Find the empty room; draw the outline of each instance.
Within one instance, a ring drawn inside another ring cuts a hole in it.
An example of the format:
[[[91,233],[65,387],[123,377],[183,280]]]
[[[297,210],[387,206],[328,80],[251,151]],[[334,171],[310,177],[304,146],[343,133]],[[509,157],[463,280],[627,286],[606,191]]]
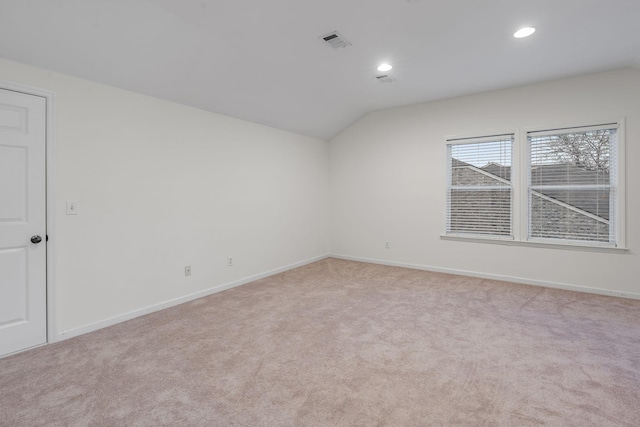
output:
[[[636,0],[270,0],[0,0],[0,426],[640,426],[640,160],[640,3]]]

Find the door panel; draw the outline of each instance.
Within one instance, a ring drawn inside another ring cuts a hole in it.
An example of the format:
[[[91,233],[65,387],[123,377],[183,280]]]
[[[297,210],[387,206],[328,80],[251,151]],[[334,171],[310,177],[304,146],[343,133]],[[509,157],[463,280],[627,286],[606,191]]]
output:
[[[0,130],[6,132],[11,132],[24,134],[27,133],[27,123],[28,109],[20,106],[11,105],[0,103]]]
[[[26,147],[12,147],[0,145],[0,201],[0,222],[7,222],[26,221],[27,199],[26,190],[26,161],[27,157],[26,152]]]
[[[26,252],[25,248],[10,249],[0,250],[0,273],[3,280],[14,285],[0,287],[0,327],[10,326],[13,324],[27,321],[27,296],[28,292],[26,268]]]
[[[0,89],[0,356],[41,344],[46,343],[46,183],[45,179],[46,137],[46,98],[8,90]],[[37,244],[31,242],[31,237],[36,235],[42,236],[42,242]]]

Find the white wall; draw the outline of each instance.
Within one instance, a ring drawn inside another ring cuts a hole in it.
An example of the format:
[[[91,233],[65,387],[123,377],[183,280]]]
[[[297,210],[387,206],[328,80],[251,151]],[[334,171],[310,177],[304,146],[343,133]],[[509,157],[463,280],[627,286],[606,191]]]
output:
[[[332,253],[356,258],[534,282],[607,290],[640,297],[640,261],[637,254],[640,236],[640,169],[632,166],[640,163],[640,70],[629,69],[371,113],[327,143],[313,139],[0,59],[0,79],[56,91],[56,189],[54,242],[56,261],[54,314],[57,333],[72,335],[174,300],[322,256],[328,252],[330,230]],[[627,254],[618,254],[508,246],[440,240],[444,225],[445,134],[469,134],[567,122],[579,123],[624,116],[627,120]],[[79,200],[80,215],[65,216],[65,200]],[[182,268],[191,263],[194,275],[186,279]],[[234,256],[234,267],[225,266],[228,255]],[[384,241],[391,242],[391,249],[384,249]]]
[[[107,324],[148,307],[325,255],[328,250],[328,146],[326,142],[207,112],[0,59],[0,78],[56,92],[56,189],[54,242],[56,265],[54,309],[57,333],[71,335]],[[65,216],[65,200],[78,200],[80,212],[77,216]],[[185,277],[183,268],[192,264],[192,277]],[[234,267],[226,266],[228,256],[234,256]]]
[[[530,283],[608,291],[640,298],[640,260],[638,253],[640,242],[640,169],[636,166],[640,164],[640,69],[626,69],[376,112],[367,115],[330,141],[331,253],[342,256],[415,266],[444,271],[465,272],[480,276],[499,277]],[[546,126],[565,123],[587,124],[626,116],[627,211],[627,254],[526,247],[442,240],[439,236],[444,232],[446,135],[481,135],[487,131],[512,131],[523,127]],[[390,241],[391,249],[384,249],[384,241]]]

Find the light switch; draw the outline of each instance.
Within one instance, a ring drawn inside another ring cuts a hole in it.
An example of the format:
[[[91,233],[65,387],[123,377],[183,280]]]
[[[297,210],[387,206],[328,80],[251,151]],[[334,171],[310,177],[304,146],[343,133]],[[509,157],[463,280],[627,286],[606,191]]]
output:
[[[66,214],[69,215],[77,215],[78,213],[78,205],[79,207],[78,201],[68,200],[66,203]]]

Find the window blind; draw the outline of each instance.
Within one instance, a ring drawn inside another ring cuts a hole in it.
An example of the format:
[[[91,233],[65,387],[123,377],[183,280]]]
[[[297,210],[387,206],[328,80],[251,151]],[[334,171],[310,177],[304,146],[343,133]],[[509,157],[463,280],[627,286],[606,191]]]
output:
[[[478,138],[448,140],[447,149],[448,154],[446,232],[450,235],[479,235],[506,238],[513,237],[512,228],[512,202],[513,196],[512,173],[512,156],[513,134]]]
[[[528,133],[528,239],[555,239],[596,242],[615,244],[615,218],[617,170],[616,143],[616,125],[537,132]]]

